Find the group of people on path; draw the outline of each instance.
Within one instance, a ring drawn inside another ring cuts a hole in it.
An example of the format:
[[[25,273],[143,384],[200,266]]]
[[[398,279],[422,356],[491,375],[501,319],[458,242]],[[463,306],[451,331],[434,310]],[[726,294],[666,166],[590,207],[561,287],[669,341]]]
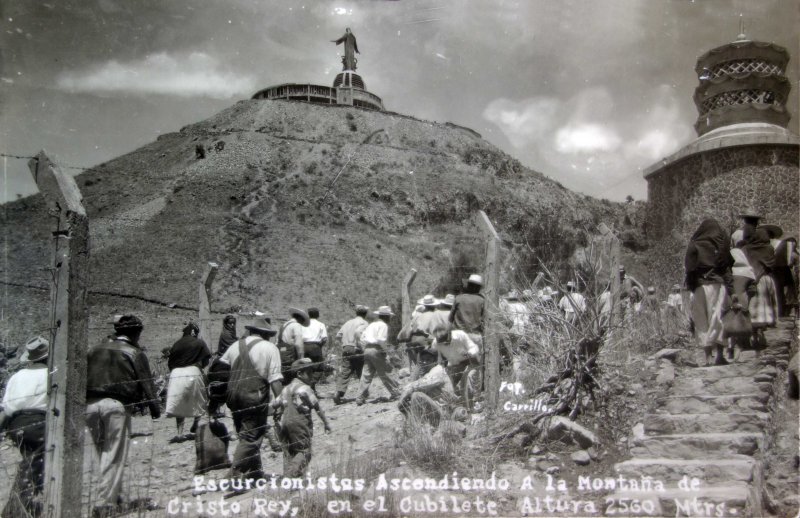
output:
[[[734,358],[735,346],[744,349],[755,349],[757,353],[766,347],[764,329],[775,326],[779,317],[788,316],[797,308],[796,270],[798,262],[796,239],[792,237],[781,239],[783,231],[775,225],[760,225],[761,216],[751,212],[740,215],[742,226],[730,236],[716,219],[710,218],[703,220],[689,241],[685,256],[686,285],[691,294],[691,320],[696,341],[704,349],[706,365],[711,364],[713,354],[715,365],[724,365]],[[727,360],[724,352],[727,347]]]
[[[225,316],[216,352],[212,353],[195,322],[186,324],[178,341],[162,351],[170,371],[164,408],[147,355],[139,341],[145,324],[136,315],[115,315],[112,334],[90,349],[87,356],[86,391],[86,423],[98,463],[92,471],[98,480],[92,496],[92,518],[113,516],[130,507],[121,496],[130,442],[132,414],[145,411],[155,420],[163,415],[176,418],[177,433],[169,442],[192,440],[203,415],[216,420],[224,404],[230,410],[238,441],[230,465],[232,479],[262,479],[261,446],[265,436],[274,450],[283,450],[283,477],[303,477],[311,460],[313,429],[312,413],[317,413],[327,433],[332,430],[314,387],[326,369],[325,348],[328,342],[327,326],[319,321],[319,309],[289,308],[291,318],[277,329],[263,313],[245,326],[246,336],[238,337],[234,315]],[[349,379],[359,378],[356,404],[365,404],[373,378],[378,376],[403,413],[416,412],[423,416],[452,414],[456,397],[452,386],[465,362],[479,363],[482,343],[483,310],[482,278],[472,275],[463,294],[448,297],[435,306],[424,304],[409,330],[401,331],[400,336],[419,336],[424,330],[431,343],[409,352],[415,366],[423,366],[416,381],[402,391],[389,360],[389,325],[395,314],[389,306],[380,306],[368,322],[369,308],[357,305],[355,317],[344,324],[336,335],[342,347],[343,364],[336,381],[335,404],[343,404]],[[23,457],[3,517],[40,516],[44,477],[45,418],[47,407],[47,361],[50,345],[46,339],[38,336],[27,343],[22,368],[10,378],[4,394],[0,430],[7,430]],[[431,345],[441,365],[433,365],[419,358],[431,357]],[[188,418],[193,422],[187,434],[185,429]],[[155,506],[152,502],[142,502],[145,507]]]

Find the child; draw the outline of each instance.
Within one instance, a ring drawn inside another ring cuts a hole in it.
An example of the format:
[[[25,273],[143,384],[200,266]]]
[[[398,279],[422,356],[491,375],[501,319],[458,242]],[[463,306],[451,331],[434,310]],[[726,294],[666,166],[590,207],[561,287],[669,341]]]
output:
[[[291,368],[296,376],[291,382],[271,404],[275,412],[275,418],[278,423],[279,435],[282,443],[284,458],[283,477],[295,478],[304,476],[311,459],[312,453],[311,449],[313,433],[313,427],[311,411],[315,410],[323,423],[326,434],[331,431],[329,423],[310,385],[313,380],[315,366],[310,358],[303,358],[293,362]]]
[[[750,317],[748,309],[750,300],[755,291],[756,287],[755,275],[743,251],[738,248],[734,248],[730,250],[734,261],[732,269],[733,287],[733,298],[732,305],[725,312],[733,310],[742,312],[746,317],[748,321]],[[728,340],[728,358],[732,360],[734,357],[734,346],[738,346],[740,350],[751,349],[751,341],[750,336],[741,336],[732,336],[726,337]],[[757,349],[756,353],[758,356],[759,352]]]

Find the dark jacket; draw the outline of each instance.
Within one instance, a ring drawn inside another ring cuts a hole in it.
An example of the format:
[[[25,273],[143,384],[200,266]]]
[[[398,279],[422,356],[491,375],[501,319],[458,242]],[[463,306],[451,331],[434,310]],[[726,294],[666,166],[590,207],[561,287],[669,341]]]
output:
[[[87,364],[87,398],[109,398],[117,400],[126,405],[147,405],[153,418],[161,417],[161,410],[148,359],[144,352],[125,337],[119,335],[112,340],[107,340],[95,347],[89,352]]]
[[[484,304],[485,300],[483,295],[478,293],[463,293],[455,297],[454,304],[450,314],[449,320],[453,325],[453,329],[458,329],[470,333],[479,334],[483,332]]]

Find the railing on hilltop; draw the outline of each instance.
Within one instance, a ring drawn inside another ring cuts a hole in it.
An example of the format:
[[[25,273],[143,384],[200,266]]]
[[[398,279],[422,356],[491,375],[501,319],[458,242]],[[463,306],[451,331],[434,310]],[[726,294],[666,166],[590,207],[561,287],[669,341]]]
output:
[[[347,87],[337,88],[320,85],[308,84],[294,84],[290,83],[273,86],[263,89],[254,94],[252,99],[262,99],[271,100],[282,99],[309,102],[319,104],[337,104],[337,91],[342,88],[351,92],[352,105],[364,108],[379,110],[384,110],[381,98],[365,90]]]

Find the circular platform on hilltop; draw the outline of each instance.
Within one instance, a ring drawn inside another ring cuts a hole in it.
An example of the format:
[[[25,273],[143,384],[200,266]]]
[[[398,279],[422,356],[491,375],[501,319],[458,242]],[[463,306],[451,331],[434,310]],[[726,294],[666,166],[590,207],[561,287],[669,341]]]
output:
[[[336,76],[332,87],[310,84],[287,83],[269,87],[261,90],[252,96],[252,99],[274,100],[279,99],[323,104],[346,105],[375,110],[383,111],[384,107],[380,97],[366,90],[364,81],[361,76],[352,71],[343,71]]]

